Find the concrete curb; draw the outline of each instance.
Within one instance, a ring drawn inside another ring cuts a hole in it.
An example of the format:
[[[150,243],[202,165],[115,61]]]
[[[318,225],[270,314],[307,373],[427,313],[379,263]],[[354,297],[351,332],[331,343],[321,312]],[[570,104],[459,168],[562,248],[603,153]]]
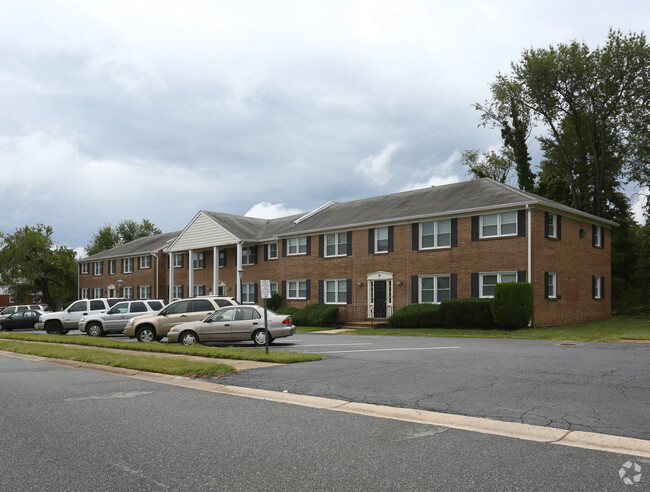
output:
[[[650,441],[639,439],[579,431],[572,431],[526,424],[428,411],[352,402],[341,400],[220,384],[191,378],[110,367],[93,364],[0,351],[0,355],[36,362],[44,362],[68,368],[78,368],[136,379],[202,391],[264,400],[326,410],[337,411],[366,416],[417,423],[538,442],[582,448],[646,458],[650,458]]]

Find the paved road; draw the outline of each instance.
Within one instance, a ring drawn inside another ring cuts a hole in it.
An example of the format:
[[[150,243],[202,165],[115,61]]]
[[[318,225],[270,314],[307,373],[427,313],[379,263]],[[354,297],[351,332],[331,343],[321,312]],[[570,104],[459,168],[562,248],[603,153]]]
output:
[[[121,490],[416,490],[650,490],[650,460],[635,457],[519,440],[405,422],[401,422],[193,390],[104,374],[0,357],[0,441],[3,457],[0,461],[0,490]],[[641,473],[637,487],[627,487],[618,473],[623,471],[625,479]]]

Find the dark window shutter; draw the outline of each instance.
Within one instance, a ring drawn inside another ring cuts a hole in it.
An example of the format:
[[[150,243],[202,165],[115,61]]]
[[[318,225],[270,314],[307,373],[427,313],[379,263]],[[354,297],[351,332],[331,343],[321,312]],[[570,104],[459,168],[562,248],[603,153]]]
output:
[[[100,264],[100,275],[104,275],[104,263],[103,260]]]
[[[263,256],[264,261],[267,261],[268,259],[268,252],[269,246],[270,245],[266,244],[262,247],[264,247],[263,253],[264,257]]]
[[[311,282],[308,278],[306,281],[306,299],[309,300],[311,299]]]
[[[251,247],[251,250],[253,258],[253,264],[256,265],[258,264],[258,256],[259,246],[257,245]]]
[[[595,299],[596,297],[596,277],[594,276],[592,276],[592,282],[591,280],[592,288],[592,299]]]
[[[451,221],[451,247],[457,247],[458,245],[458,219],[456,218],[452,218]]]
[[[283,239],[282,242],[282,257],[286,257],[287,255],[287,239]]]
[[[450,277],[450,299],[457,299],[457,274],[451,274]]]
[[[352,231],[348,231],[350,232],[347,232],[347,256],[352,256],[352,247],[353,235]]]
[[[227,259],[228,257],[227,250],[224,250],[223,253],[223,265],[221,266],[226,267],[227,265]]]
[[[544,298],[548,298],[549,296],[548,284],[549,274],[548,272],[544,272]]]
[[[324,301],[324,281],[322,280],[318,280],[318,303],[321,303],[321,305]]]
[[[596,247],[597,227],[594,225],[592,225],[592,247]]]
[[[393,252],[394,250],[394,226],[389,226],[388,229],[388,252]]]
[[[478,241],[479,239],[479,216],[472,216],[471,219],[471,241]]]
[[[369,229],[368,232],[368,253],[372,255],[375,251],[374,250],[374,229]]]
[[[352,292],[353,284],[352,279],[347,279],[347,304],[352,304]]]
[[[517,282],[526,282],[527,280],[526,276],[527,272],[525,270],[523,271],[518,271],[517,274]]]
[[[419,300],[419,279],[417,275],[413,275],[411,278],[411,303],[413,304],[417,304]]]
[[[258,284],[256,283],[255,282],[253,290],[254,292],[253,299],[253,303],[257,304],[258,302]]]
[[[311,255],[311,236],[307,236],[306,239],[306,255],[309,256]]]
[[[123,258],[120,260],[121,264],[121,273],[124,273],[125,271],[125,259]]]
[[[601,290],[601,299],[604,299],[605,297],[605,278],[603,275],[600,279],[601,286],[600,284]]]
[[[520,237],[525,237],[526,235],[526,210],[524,209],[522,210],[518,210],[518,234],[516,234]]]
[[[322,234],[318,236],[318,243],[319,255],[318,253],[319,258],[323,258],[324,256],[324,234],[323,236]]]
[[[472,273],[471,276],[471,297],[476,297],[474,298],[480,297],[479,290],[479,274],[477,273]]]
[[[419,236],[420,224],[418,223],[413,223],[412,226],[412,250],[419,250]]]
[[[603,227],[600,228],[601,234],[601,249],[604,249],[605,247],[605,228]]]
[[[281,281],[281,296],[286,299],[287,295],[287,284],[286,280],[282,280],[284,281]]]
[[[562,229],[561,224],[562,226],[562,217],[561,215],[557,215],[556,217],[557,223],[556,222],[557,230],[557,239],[560,240],[561,240],[561,235]]]
[[[549,220],[550,214],[549,212],[545,212],[544,221],[544,236],[545,238],[549,238],[550,234],[549,225]]]

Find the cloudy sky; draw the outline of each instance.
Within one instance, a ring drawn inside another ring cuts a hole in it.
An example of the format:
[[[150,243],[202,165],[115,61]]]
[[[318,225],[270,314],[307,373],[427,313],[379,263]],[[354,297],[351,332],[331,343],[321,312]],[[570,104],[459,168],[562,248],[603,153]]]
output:
[[[501,145],[497,132],[477,127],[478,115],[471,104],[487,99],[489,83],[527,48],[580,40],[593,47],[604,44],[609,28],[640,32],[650,26],[650,3],[646,1],[472,1],[402,0],[344,1],[96,0],[0,0],[0,231],[11,233],[23,225],[51,224],[57,243],[76,249],[85,246],[100,227],[127,219],[149,219],[166,232],[182,229],[200,209],[261,217],[270,217],[311,210],[331,200],[342,201],[469,179],[459,161],[460,152],[473,147],[484,151]]]

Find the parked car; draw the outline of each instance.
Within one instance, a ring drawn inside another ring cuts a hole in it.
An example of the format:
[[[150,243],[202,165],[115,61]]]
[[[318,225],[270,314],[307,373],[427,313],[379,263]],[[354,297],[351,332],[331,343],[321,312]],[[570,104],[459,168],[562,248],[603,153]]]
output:
[[[130,320],[125,329],[125,335],[131,338],[135,337],[139,342],[150,342],[156,340],[161,341],[173,326],[188,321],[198,321],[203,319],[213,312],[225,306],[235,305],[239,304],[234,297],[224,297],[205,296],[178,300],[173,302],[157,313],[137,317]]]
[[[78,329],[90,336],[100,337],[112,333],[122,333],[130,320],[135,317],[150,313],[157,312],[164,308],[165,304],[164,300],[150,299],[145,300],[134,300],[118,302],[105,312],[80,318],[78,325]]]
[[[167,335],[169,343],[179,342],[183,345],[190,346],[200,342],[226,342],[252,340],[255,345],[266,345],[266,335],[264,327],[264,308],[257,305],[252,306],[234,306],[222,308],[201,321],[182,323],[171,328]],[[296,329],[292,322],[291,315],[281,315],[267,309],[267,317],[269,336],[269,345],[275,339],[294,335]]]
[[[78,322],[81,317],[97,314],[107,310],[118,302],[126,300],[123,298],[99,298],[95,299],[84,299],[76,301],[69,305],[65,310],[46,314],[39,317],[38,329],[44,330],[49,334],[67,334],[70,330],[78,328]]]
[[[44,312],[40,310],[31,309],[24,311],[19,311],[12,314],[5,318],[0,319],[0,329],[4,331],[11,331],[15,329],[34,329],[38,322],[40,316],[44,314]]]
[[[28,305],[22,305],[10,306],[6,307],[0,311],[0,318],[5,318],[17,312],[25,311],[30,310],[39,310],[45,313],[51,311],[50,307],[46,304],[30,304]]]

